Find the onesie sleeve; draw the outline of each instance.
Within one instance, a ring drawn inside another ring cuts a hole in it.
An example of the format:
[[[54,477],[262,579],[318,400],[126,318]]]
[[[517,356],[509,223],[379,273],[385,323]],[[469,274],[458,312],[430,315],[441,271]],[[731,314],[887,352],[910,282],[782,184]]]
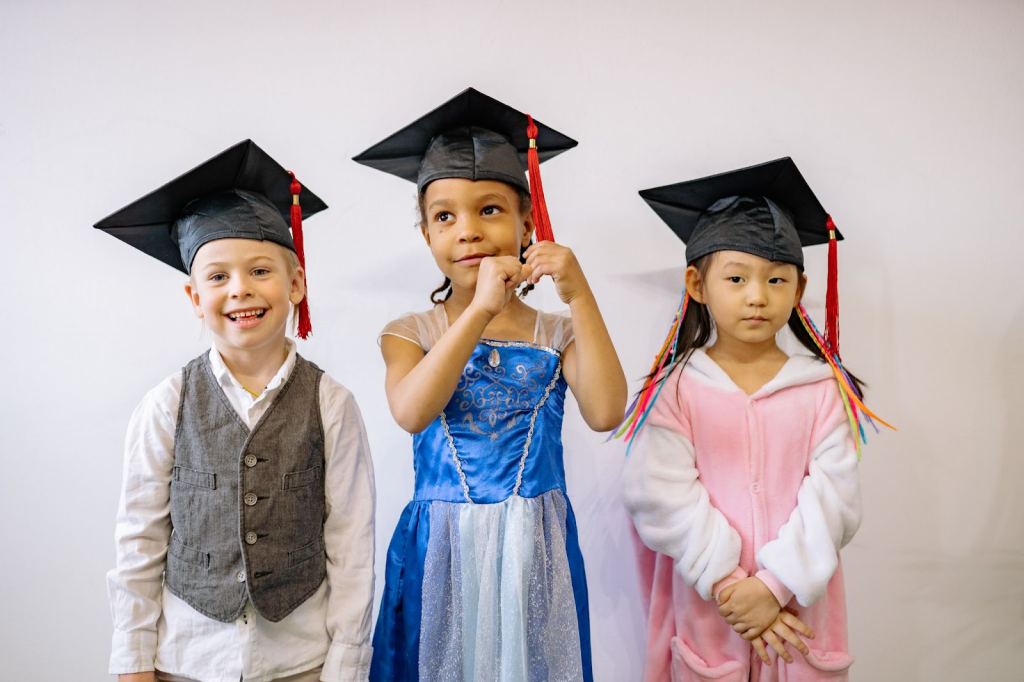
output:
[[[727,584],[746,576],[739,567],[741,537],[720,511],[711,504],[709,495],[699,478],[688,414],[679,393],[681,372],[677,370],[667,378],[655,405],[632,447],[625,466],[623,490],[624,503],[632,518],[638,534],[647,546],[674,559],[676,572],[706,600],[712,599]]]
[[[180,393],[181,377],[177,375],[166,380],[148,394],[136,409],[129,424],[126,438],[122,486],[116,519],[115,536],[116,565],[107,575],[107,588],[114,628],[109,669],[111,674],[153,671],[157,648],[157,623],[161,613],[162,580],[171,530],[170,515],[170,484],[174,458],[174,437]]]
[[[324,423],[326,468],[325,475],[326,513],[324,536],[327,558],[327,580],[330,588],[327,610],[327,629],[332,640],[321,677],[324,682],[364,681],[368,676],[372,650],[370,643],[371,614],[374,591],[375,517],[375,493],[374,472],[364,425],[355,399],[349,391],[325,374],[321,380],[321,406]]]
[[[812,440],[815,444],[811,452],[807,473],[798,491],[796,506],[787,522],[780,528],[777,538],[763,545],[756,555],[759,571],[756,575],[770,588],[783,606],[794,596],[801,605],[809,606],[823,595],[838,565],[838,551],[850,541],[859,527],[862,516],[856,444],[853,439],[839,390],[834,381],[824,382]]]

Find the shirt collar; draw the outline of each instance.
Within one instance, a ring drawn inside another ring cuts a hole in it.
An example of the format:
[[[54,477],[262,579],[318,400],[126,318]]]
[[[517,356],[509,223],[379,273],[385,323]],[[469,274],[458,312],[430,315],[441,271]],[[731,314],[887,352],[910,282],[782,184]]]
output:
[[[261,393],[261,397],[278,388],[287,380],[296,363],[297,353],[297,347],[293,340],[286,338],[285,343],[287,355],[283,363],[276,374],[270,381]],[[241,388],[242,386],[230,372],[218,350],[213,346],[209,353],[211,368],[215,376],[222,387],[233,385]]]

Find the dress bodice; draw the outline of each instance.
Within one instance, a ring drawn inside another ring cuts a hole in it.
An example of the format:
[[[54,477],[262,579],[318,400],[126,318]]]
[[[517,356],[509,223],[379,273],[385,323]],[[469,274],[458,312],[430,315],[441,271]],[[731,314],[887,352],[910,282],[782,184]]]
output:
[[[422,432],[414,436],[415,499],[483,503],[501,502],[511,496],[534,497],[553,489],[565,490],[561,435],[566,383],[561,374],[561,353],[556,349],[532,343],[483,339],[478,343],[466,365],[454,394],[442,413]]]

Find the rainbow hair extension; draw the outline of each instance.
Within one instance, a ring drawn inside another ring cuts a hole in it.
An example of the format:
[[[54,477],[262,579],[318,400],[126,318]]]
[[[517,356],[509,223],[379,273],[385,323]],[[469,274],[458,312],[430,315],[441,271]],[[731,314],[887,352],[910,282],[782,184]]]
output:
[[[804,327],[834,372],[840,388],[840,392],[853,434],[859,460],[862,454],[861,444],[867,442],[865,430],[862,423],[866,421],[876,432],[880,432],[875,421],[895,431],[895,427],[883,420],[866,407],[863,401],[863,397],[843,365],[837,349],[833,350],[831,344],[827,343],[825,338],[810,319],[803,305],[797,305],[798,315]]]
[[[626,417],[620,426],[608,439],[625,437],[627,444],[626,454],[628,455],[634,440],[646,420],[664,385],[661,374],[671,359],[675,357],[680,333],[690,298],[688,293],[684,288],[684,294],[664,343],[655,360],[642,388],[626,412]]]

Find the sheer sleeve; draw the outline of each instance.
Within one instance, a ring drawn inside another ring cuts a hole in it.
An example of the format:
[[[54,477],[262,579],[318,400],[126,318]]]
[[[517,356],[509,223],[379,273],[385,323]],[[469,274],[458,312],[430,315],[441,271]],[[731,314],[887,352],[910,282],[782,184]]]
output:
[[[428,311],[413,313],[408,313],[388,323],[378,337],[378,345],[384,335],[396,336],[407,340],[418,345],[425,351],[429,351],[437,342],[447,328],[447,321],[443,306],[439,305]]]
[[[571,317],[567,314],[559,314],[539,312],[537,318],[534,338],[535,343],[562,351],[574,341],[574,335]]]

